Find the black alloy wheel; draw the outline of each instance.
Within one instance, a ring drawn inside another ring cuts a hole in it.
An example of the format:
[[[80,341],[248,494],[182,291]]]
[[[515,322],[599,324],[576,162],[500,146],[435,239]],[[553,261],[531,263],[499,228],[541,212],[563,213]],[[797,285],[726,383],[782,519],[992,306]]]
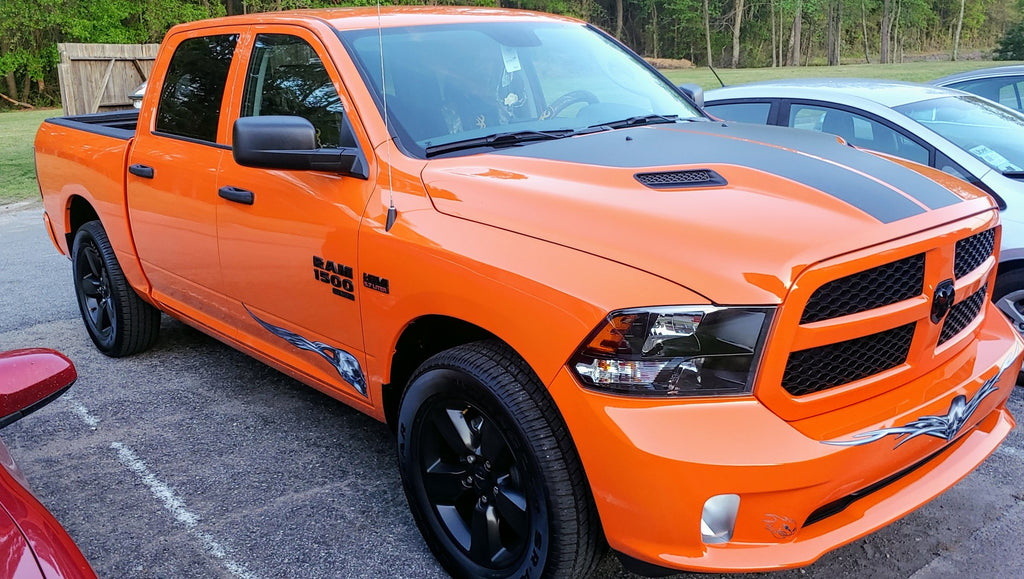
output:
[[[503,343],[486,341],[459,346],[430,357],[415,373],[402,399],[398,420],[398,452],[403,484],[415,519],[430,548],[445,569],[455,577],[589,577],[599,559],[604,544],[592,498],[575,448],[554,403],[528,365]]]
[[[422,412],[418,442],[423,486],[427,497],[440,518],[441,524],[459,547],[475,564],[490,568],[502,568],[523,557],[529,543],[531,523],[528,501],[537,501],[535,490],[526,488],[523,466],[512,451],[495,421],[479,408],[458,398],[434,398]]]
[[[84,320],[91,334],[104,343],[112,342],[115,331],[116,318],[112,297],[113,292],[106,267],[103,262],[94,239],[90,238],[83,241],[79,248],[80,257],[75,264],[76,287],[79,301],[82,305]]]
[[[97,348],[104,354],[113,357],[127,356],[145,350],[155,342],[159,332],[160,312],[140,298],[128,283],[102,226],[99,221],[91,221],[82,225],[76,233],[72,249],[72,267],[76,297],[86,329]]]

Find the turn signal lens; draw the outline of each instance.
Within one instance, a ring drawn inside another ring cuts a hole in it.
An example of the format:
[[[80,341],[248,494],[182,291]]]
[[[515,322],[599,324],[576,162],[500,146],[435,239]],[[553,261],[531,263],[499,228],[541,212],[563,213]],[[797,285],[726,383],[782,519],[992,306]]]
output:
[[[770,307],[730,307],[697,306],[693,307],[665,307],[617,311],[609,315],[572,359],[570,365],[580,380],[588,387],[623,394],[666,396],[738,395],[750,393],[760,352],[774,309]]]

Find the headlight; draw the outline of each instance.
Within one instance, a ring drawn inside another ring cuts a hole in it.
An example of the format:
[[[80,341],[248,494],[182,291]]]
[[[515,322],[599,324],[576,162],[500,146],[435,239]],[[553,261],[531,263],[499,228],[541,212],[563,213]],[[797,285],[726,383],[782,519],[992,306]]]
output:
[[[611,313],[602,325],[596,329],[570,361],[570,367],[587,387],[619,394],[663,396],[710,396],[747,394],[751,392],[760,353],[775,307],[672,306],[624,310]]]

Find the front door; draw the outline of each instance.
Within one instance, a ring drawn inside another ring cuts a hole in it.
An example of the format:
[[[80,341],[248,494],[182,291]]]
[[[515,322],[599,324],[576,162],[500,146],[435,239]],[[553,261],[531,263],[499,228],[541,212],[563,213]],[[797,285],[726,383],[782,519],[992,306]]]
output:
[[[326,172],[257,169],[240,166],[228,155],[224,158],[218,186],[222,196],[217,215],[220,259],[226,293],[239,304],[239,327],[249,335],[243,339],[260,341],[260,350],[275,352],[274,357],[344,396],[368,402],[359,309],[361,283],[357,282],[357,235],[361,217],[372,189],[371,181]],[[253,26],[252,44],[245,70],[245,81],[237,111],[238,116],[284,115],[305,117],[315,126],[319,148],[355,146],[353,142],[344,143],[343,122],[347,122],[341,82],[316,35],[294,26]]]

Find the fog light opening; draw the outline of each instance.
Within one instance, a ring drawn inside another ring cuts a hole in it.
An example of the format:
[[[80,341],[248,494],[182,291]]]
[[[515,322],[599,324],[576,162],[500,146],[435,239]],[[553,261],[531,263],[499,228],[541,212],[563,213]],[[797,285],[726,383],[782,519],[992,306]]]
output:
[[[701,519],[701,531],[702,541],[706,544],[718,544],[725,543],[731,540],[736,522],[740,498],[737,494],[724,494],[711,497],[704,503]]]

